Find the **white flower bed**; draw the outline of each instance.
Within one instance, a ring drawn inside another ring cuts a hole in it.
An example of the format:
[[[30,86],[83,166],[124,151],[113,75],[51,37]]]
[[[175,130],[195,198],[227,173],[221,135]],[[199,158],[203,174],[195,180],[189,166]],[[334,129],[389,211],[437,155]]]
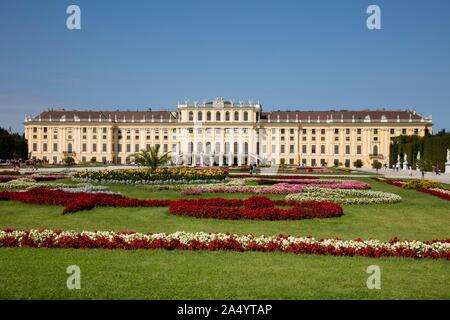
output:
[[[352,205],[353,204],[384,204],[401,202],[402,198],[398,195],[380,191],[363,190],[345,189],[335,189],[313,188],[306,187],[301,193],[290,194],[286,196],[286,200],[305,201],[330,201],[342,204]]]

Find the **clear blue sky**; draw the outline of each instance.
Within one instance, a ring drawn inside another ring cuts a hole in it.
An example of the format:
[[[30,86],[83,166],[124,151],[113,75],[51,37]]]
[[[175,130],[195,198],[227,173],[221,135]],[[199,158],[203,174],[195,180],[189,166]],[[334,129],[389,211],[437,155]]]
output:
[[[49,107],[108,109],[175,108],[178,101],[211,99],[217,96],[238,100],[254,99],[261,102],[266,110],[279,109],[322,110],[333,108],[413,108],[426,115],[433,114],[436,129],[450,129],[450,0],[421,1],[401,0],[390,1],[372,0],[318,1],[210,0],[158,1],[44,0],[38,1],[0,0],[0,125],[22,132],[25,113],[35,115]],[[366,27],[366,8],[371,4],[380,5],[382,12],[382,31],[369,31]],[[81,6],[82,31],[69,31],[66,27],[66,9],[71,3]]]

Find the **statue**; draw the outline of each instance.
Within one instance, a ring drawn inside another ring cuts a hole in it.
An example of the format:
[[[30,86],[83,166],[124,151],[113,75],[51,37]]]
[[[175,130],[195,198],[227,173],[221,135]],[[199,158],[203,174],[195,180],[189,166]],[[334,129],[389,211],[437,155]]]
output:
[[[419,150],[416,158],[418,162],[419,161],[421,157],[420,151]]]
[[[450,163],[450,149],[447,149],[447,163]]]

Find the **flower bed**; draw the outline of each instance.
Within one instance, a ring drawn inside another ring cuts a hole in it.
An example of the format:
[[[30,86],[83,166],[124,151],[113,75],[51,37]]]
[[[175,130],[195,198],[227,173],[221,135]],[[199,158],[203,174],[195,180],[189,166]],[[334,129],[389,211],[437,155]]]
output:
[[[174,168],[158,168],[152,172],[145,169],[129,169],[96,171],[88,170],[77,172],[73,174],[73,178],[84,181],[106,182],[135,183],[149,183],[156,182],[159,184],[169,181],[177,182],[204,181],[224,180],[228,174],[225,171],[217,169],[195,169],[184,167],[176,167]]]
[[[256,181],[258,185],[273,185],[278,183],[291,184],[296,184],[306,186],[327,188],[352,189],[371,189],[370,184],[363,182],[355,180],[318,180],[308,179],[304,180],[302,179],[296,180],[298,179],[284,180],[271,180],[261,179]]]
[[[305,201],[332,201],[337,203],[350,205],[355,204],[384,204],[401,202],[402,198],[396,194],[378,191],[364,190],[338,189],[332,189],[312,188],[308,187],[303,189],[301,193],[290,194],[286,196],[286,200]]]
[[[232,174],[231,173],[230,178],[237,178],[241,179],[242,178],[254,178],[275,179],[285,179],[283,180],[292,179],[320,179],[320,177],[316,176],[312,176],[292,175],[262,175],[256,174],[252,175],[248,174]]]
[[[437,188],[432,188],[430,189],[418,189],[417,191],[433,195],[434,196],[438,197],[445,200],[450,201],[450,190],[443,189]]]
[[[202,218],[231,219],[282,220],[294,220],[314,218],[323,218],[338,217],[343,215],[343,211],[341,206],[335,203],[329,202],[318,202],[314,201],[301,203],[294,201],[290,201],[278,200],[274,201],[266,197],[252,197],[246,200],[228,199],[203,199],[187,200],[185,199],[173,201],[169,207],[169,213],[176,215],[197,217]],[[279,208],[276,206],[289,206],[289,208]]]
[[[385,183],[393,185],[398,187],[402,187],[405,183],[404,181],[400,180],[395,180],[387,178],[381,177],[372,177],[371,179],[375,180],[376,181]]]
[[[288,194],[292,193],[301,192],[302,188],[302,185],[286,184],[281,183],[271,186],[213,186],[199,186],[191,188],[184,189],[180,194],[187,195],[199,195],[205,193],[241,193],[264,194]]]
[[[0,182],[7,182],[13,180],[26,178],[29,179],[33,179],[36,181],[50,181],[59,179],[63,179],[67,177],[66,175],[0,175]]]
[[[265,194],[289,194],[302,192],[304,187],[309,187],[333,189],[370,189],[370,185],[364,182],[349,180],[287,180],[281,183],[275,179],[273,186],[232,186],[222,185],[218,186],[214,185],[208,186],[198,186],[186,189],[182,191],[182,195],[199,195],[205,193],[242,193]],[[257,184],[272,184],[272,180],[257,180]]]
[[[9,191],[0,192],[0,200],[11,200],[35,204],[42,204],[61,205],[65,206],[63,214],[76,212],[83,210],[89,210],[97,206],[108,207],[166,207],[170,204],[171,200],[149,200],[128,198],[117,194],[101,193],[69,192],[60,190],[40,189],[32,189],[25,192]]]
[[[99,231],[93,232],[85,231],[81,232],[54,230],[31,230],[25,231],[9,229],[0,232],[0,247],[15,247],[91,249],[124,249],[129,250],[138,249],[193,250],[221,251],[222,250],[242,252],[252,251],[265,252],[281,252],[295,254],[307,254],[341,256],[390,257],[445,259],[450,260],[450,240],[435,240],[426,242],[416,241],[401,241],[397,239],[387,242],[382,242],[378,240],[357,240],[323,239],[317,240],[311,237],[297,237],[281,235],[277,236],[262,236],[196,232],[198,233],[182,232],[176,232],[171,234],[159,233],[146,233]]]
[[[0,183],[0,188],[3,189],[25,189],[25,190],[37,188],[55,189],[68,188],[86,187],[92,185],[86,183],[74,184],[54,183],[36,182],[34,179],[22,178],[21,179],[17,179],[9,181],[10,182]]]

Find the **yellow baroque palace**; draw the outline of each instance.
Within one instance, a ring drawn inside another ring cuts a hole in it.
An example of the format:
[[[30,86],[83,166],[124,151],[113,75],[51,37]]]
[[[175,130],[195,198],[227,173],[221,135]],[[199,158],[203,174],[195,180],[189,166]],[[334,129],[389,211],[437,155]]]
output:
[[[414,111],[374,110],[346,111],[281,111],[263,112],[261,104],[250,102],[246,103],[227,101],[222,98],[217,98],[212,102],[178,104],[177,111],[81,111],[60,109],[45,111],[35,117],[25,117],[25,135],[28,142],[30,157],[58,164],[66,157],[71,156],[78,162],[88,162],[92,161],[125,164],[133,161],[133,154],[141,150],[148,150],[151,146],[160,145],[161,152],[169,152],[172,157],[172,164],[215,166],[243,165],[252,163],[267,164],[292,164],[316,167],[339,165],[352,167],[355,160],[360,159],[367,168],[376,160],[388,165],[390,144],[395,137],[401,135],[424,135],[426,131],[432,132],[432,118],[423,116]]]

